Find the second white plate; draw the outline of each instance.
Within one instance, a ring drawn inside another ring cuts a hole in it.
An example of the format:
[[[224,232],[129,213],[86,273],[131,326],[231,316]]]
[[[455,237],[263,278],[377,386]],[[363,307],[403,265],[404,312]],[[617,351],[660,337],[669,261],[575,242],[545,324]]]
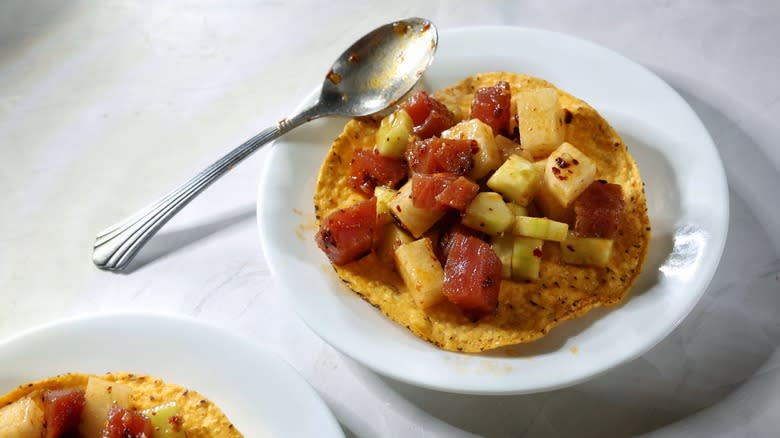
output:
[[[298,373],[281,359],[244,338],[190,318],[145,314],[109,314],[61,321],[16,336],[0,343],[0,395],[21,384],[67,372],[97,374],[113,371],[125,371],[150,375],[197,391],[212,400],[246,437],[296,436],[343,437],[341,428],[319,396]]]
[[[442,31],[437,57],[425,77],[426,87],[435,90],[482,71],[514,71],[543,78],[593,105],[623,137],[639,165],[646,187],[653,237],[645,268],[625,303],[617,308],[596,310],[581,319],[563,324],[542,340],[515,348],[516,354],[507,357],[493,354],[471,355],[445,352],[419,339],[392,322],[341,284],[314,242],[312,196],[319,167],[330,144],[343,128],[344,120],[321,120],[305,126],[273,145],[259,186],[258,221],[266,258],[284,293],[304,321],[328,343],[377,372],[412,384],[446,391],[481,394],[508,394],[548,390],[574,384],[641,355],[669,334],[691,310],[707,287],[717,267],[725,242],[728,223],[728,191],[724,170],[712,140],[698,117],[675,91],[650,71],[614,52],[571,36],[533,29],[492,27]]]

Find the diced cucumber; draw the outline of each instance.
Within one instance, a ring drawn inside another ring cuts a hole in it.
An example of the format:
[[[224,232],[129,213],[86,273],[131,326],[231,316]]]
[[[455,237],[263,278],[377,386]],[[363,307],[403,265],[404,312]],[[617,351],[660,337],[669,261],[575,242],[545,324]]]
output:
[[[383,186],[376,186],[374,190],[374,195],[377,199],[377,222],[380,224],[384,224],[392,220],[389,209],[389,203],[391,202],[392,198],[396,196],[397,192],[396,190]]]
[[[426,237],[418,240],[401,245],[395,252],[396,267],[409,291],[417,304],[424,309],[440,302],[444,297],[442,290],[444,278],[443,268],[434,253],[431,240]]]
[[[572,233],[569,233],[566,239],[560,243],[561,251],[561,259],[564,263],[589,266],[604,267],[608,264],[612,252],[613,244],[613,239],[578,237]]]
[[[511,278],[512,271],[511,268],[511,264],[513,255],[514,241],[514,237],[510,235],[504,235],[502,236],[494,236],[492,240],[491,247],[501,262],[502,266],[502,278]]]
[[[153,438],[186,438],[186,434],[176,421],[170,421],[172,417],[177,417],[179,414],[179,408],[175,402],[170,402],[142,411],[142,414],[146,415],[151,421],[153,429]]]
[[[376,251],[379,258],[386,263],[392,263],[394,259],[394,254],[396,249],[403,244],[411,242],[414,240],[408,233],[403,230],[395,223],[392,221],[383,226]]]
[[[532,162],[518,155],[512,155],[499,167],[487,181],[487,186],[517,204],[523,206],[528,205],[541,184],[542,179],[542,175],[535,167]]]
[[[524,237],[514,237],[512,257],[512,278],[517,280],[524,279],[535,279],[539,278],[539,272],[541,264],[543,241],[539,239]]]
[[[523,206],[520,206],[514,203],[511,202],[506,204],[513,216],[528,216],[528,208]]]
[[[480,192],[472,201],[466,209],[462,221],[463,224],[473,229],[492,235],[496,235],[506,230],[512,223],[513,217],[509,209],[500,194],[493,192]]]
[[[567,238],[568,224],[551,220],[552,219],[524,216],[516,216],[512,231],[514,235],[530,237],[545,240],[556,241],[560,242]]]
[[[390,211],[415,238],[419,238],[422,234],[434,225],[445,213],[444,211],[438,211],[419,208],[414,206],[412,198],[412,184],[410,179],[405,185],[401,187],[396,195],[388,204]]]
[[[402,157],[410,142],[413,126],[413,121],[407,112],[400,108],[399,110],[383,118],[376,133],[376,149],[379,154],[383,156],[397,158]]]

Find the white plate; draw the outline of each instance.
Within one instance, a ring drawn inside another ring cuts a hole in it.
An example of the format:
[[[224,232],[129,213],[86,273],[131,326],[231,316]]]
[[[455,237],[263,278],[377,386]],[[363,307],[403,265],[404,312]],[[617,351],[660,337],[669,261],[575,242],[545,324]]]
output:
[[[0,395],[23,383],[67,372],[102,373],[109,371],[124,371],[149,374],[197,391],[207,397],[220,407],[241,433],[248,437],[277,436],[307,436],[344,437],[340,427],[322,400],[298,373],[281,359],[245,338],[189,318],[147,314],[114,314],[61,321],[19,335],[0,343]]]
[[[637,161],[645,182],[653,236],[646,266],[626,302],[617,308],[595,310],[580,320],[565,323],[540,341],[515,348],[515,354],[458,354],[440,350],[393,323],[342,285],[313,241],[311,231],[313,220],[312,196],[317,173],[329,145],[343,127],[345,120],[324,120],[302,128],[273,145],[259,187],[258,222],[267,260],[285,295],[306,323],[328,343],[379,373],[419,386],[454,392],[482,394],[526,393],[558,388],[577,383],[641,355],[669,334],[686,316],[705,291],[717,267],[725,243],[728,221],[728,190],[723,167],[712,140],[698,117],[675,91],[647,69],[609,50],[567,35],[526,28],[484,27],[459,29],[441,32],[439,52],[425,77],[428,89],[438,89],[475,73],[502,70],[519,72],[544,78],[595,106],[623,137]]]

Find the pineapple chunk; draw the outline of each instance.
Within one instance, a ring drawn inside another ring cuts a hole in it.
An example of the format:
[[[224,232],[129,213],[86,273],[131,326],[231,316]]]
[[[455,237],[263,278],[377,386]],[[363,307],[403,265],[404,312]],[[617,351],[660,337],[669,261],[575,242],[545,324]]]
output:
[[[532,162],[533,158],[530,153],[522,149],[521,145],[506,137],[502,135],[495,135],[495,142],[503,159],[505,160],[512,155],[518,155]]]
[[[613,239],[576,237],[573,233],[569,233],[566,240],[560,242],[561,252],[561,259],[564,263],[590,266],[603,267],[607,266],[612,252],[613,244]]]
[[[546,159],[545,160],[541,160],[535,161],[533,163],[534,167],[539,171],[540,175],[544,175],[545,170],[547,162]]]
[[[401,109],[383,118],[377,131],[375,137],[376,144],[375,148],[380,155],[395,158],[401,158],[409,145],[413,127],[413,122],[409,114],[405,110]]]
[[[516,110],[520,139],[523,149],[527,151],[533,156],[538,158],[545,157],[564,141],[565,128],[563,122],[564,114],[558,99],[558,93],[552,87],[516,93]]]
[[[534,166],[531,162],[517,155],[512,155],[499,167],[487,181],[487,186],[520,206],[524,206],[528,205],[541,184],[542,179],[542,175]]]
[[[377,223],[381,225],[390,222],[392,219],[389,208],[389,205],[392,199],[396,196],[397,192],[396,190],[382,186],[376,186],[374,190],[374,195],[377,199],[377,204],[376,208],[377,212]]]
[[[402,245],[413,241],[414,239],[406,232],[393,222],[388,222],[383,228],[377,246],[377,255],[384,263],[389,263],[393,262],[395,250]]]
[[[595,162],[569,143],[563,143],[548,157],[543,180],[547,190],[563,207],[569,207],[574,200],[594,181],[597,168]]]
[[[444,273],[441,265],[434,253],[431,240],[424,238],[401,245],[395,252],[396,267],[416,303],[424,309],[436,304],[444,299],[442,292]]]
[[[541,186],[534,199],[535,204],[540,211],[541,215],[560,222],[564,222],[568,224],[574,224],[575,217],[574,213],[573,204],[567,207],[563,206],[553,194],[548,190],[547,186],[544,182]]]
[[[10,404],[0,408],[0,437],[7,438],[39,438],[43,436],[44,430],[44,413],[42,408],[31,397],[27,396],[15,401]]]
[[[511,279],[511,263],[513,255],[514,241],[514,237],[510,235],[493,236],[491,247],[501,262],[502,266],[502,278]]]
[[[478,180],[498,168],[501,164],[501,155],[497,146],[491,127],[478,119],[470,119],[459,123],[442,133],[440,137],[450,139],[467,139],[476,140],[478,144],[478,150],[472,156],[474,164],[468,176],[471,180]]]
[[[132,390],[130,386],[93,377],[89,377],[85,391],[85,402],[81,416],[81,423],[78,429],[82,435],[88,437],[95,437],[100,436],[110,408],[115,405],[124,408],[128,408],[130,397]]]
[[[514,237],[512,257],[512,279],[535,279],[539,278],[539,272],[541,264],[543,241],[539,239],[524,237]]]
[[[484,232],[491,235],[496,235],[506,230],[512,224],[513,216],[500,194],[493,192],[480,192],[474,199],[466,209],[462,221],[463,224],[473,229]]]
[[[512,231],[514,235],[530,237],[545,240],[556,241],[560,242],[566,239],[568,230],[568,224],[551,220],[546,218],[531,217],[525,216],[516,216]]]
[[[415,238],[419,238],[422,234],[434,225],[445,213],[444,211],[436,211],[419,208],[414,206],[411,196],[412,192],[412,184],[410,179],[405,185],[401,187],[395,197],[388,203],[390,211]]]

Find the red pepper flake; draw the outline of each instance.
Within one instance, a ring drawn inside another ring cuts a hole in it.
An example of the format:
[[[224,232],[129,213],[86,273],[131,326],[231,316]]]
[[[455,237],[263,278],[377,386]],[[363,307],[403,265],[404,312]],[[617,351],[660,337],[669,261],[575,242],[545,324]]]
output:
[[[559,175],[555,177],[558,177],[556,178],[562,181],[565,180],[566,180],[569,178],[566,176]]]
[[[562,169],[563,169],[569,166],[570,164],[565,160],[561,157],[556,157],[555,160],[556,165]]]
[[[398,212],[401,212],[402,210],[400,205],[396,205],[396,207],[395,207]]]
[[[427,22],[422,26],[421,31],[423,33],[430,29],[431,25],[431,23],[429,22]]]
[[[578,165],[579,163],[577,159],[573,159],[572,161],[574,165]]]
[[[560,173],[560,169],[556,167],[553,167],[552,169],[552,173],[555,175],[559,175]]]
[[[533,253],[534,256],[537,257],[542,257],[542,250],[539,248],[534,248]]]
[[[354,52],[353,52],[349,55],[348,60],[348,62],[353,64],[359,62],[360,59],[358,54]]]

